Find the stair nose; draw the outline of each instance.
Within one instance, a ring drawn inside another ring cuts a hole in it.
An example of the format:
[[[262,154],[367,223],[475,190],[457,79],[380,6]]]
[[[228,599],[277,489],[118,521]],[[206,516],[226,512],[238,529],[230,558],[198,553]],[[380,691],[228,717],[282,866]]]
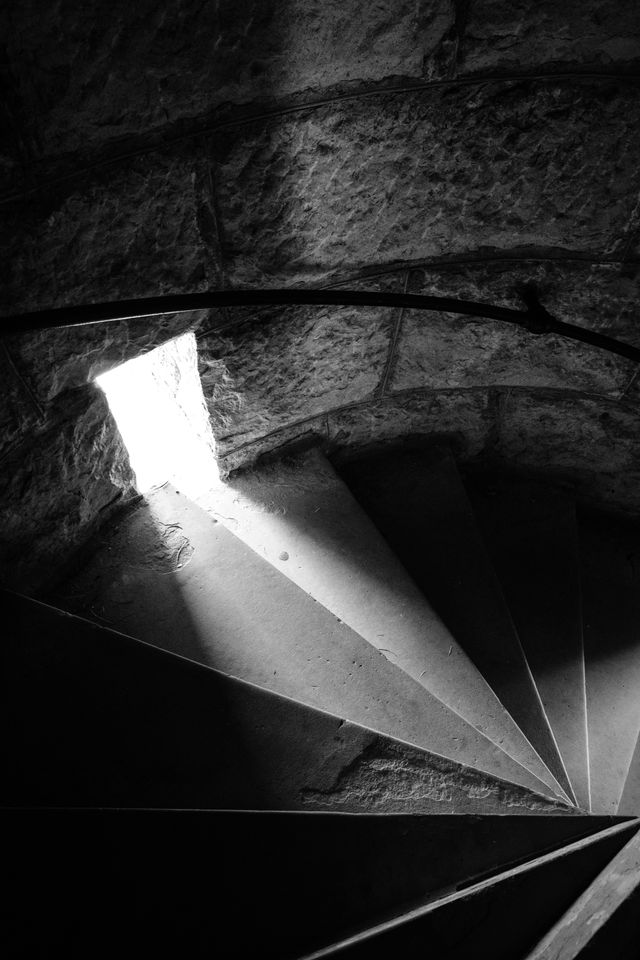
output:
[[[237,679],[29,599],[4,592],[2,602],[7,625],[2,650],[12,682],[2,702],[5,729],[13,732],[4,745],[5,801],[9,805],[72,806],[213,807],[233,809],[320,809],[350,811],[501,813],[562,813],[566,808],[528,790]]]
[[[580,807],[590,810],[581,589],[577,526],[574,501],[565,491],[551,485],[507,476],[492,477],[482,474],[467,474],[465,482],[483,538],[498,578],[553,734],[568,781]]]
[[[329,609],[394,664],[559,795],[566,796],[478,670],[436,613],[370,518],[329,463],[316,449],[240,475],[213,492],[205,506],[236,534],[287,577]]]
[[[426,948],[441,960],[466,960],[471,956],[490,957],[494,960],[511,960],[525,956],[553,924],[562,910],[570,907],[637,829],[637,823],[614,826],[594,836],[573,843],[469,888],[453,894],[436,903],[418,906],[401,916],[380,924],[341,942],[306,956],[303,960],[321,960],[332,957],[347,957],[351,960],[376,960],[396,956],[411,960],[424,958]]]
[[[61,591],[78,598],[76,612],[98,612],[118,629],[217,669],[406,742],[411,742],[434,753],[555,798],[553,789],[497,746],[289,579],[198,506],[167,485],[147,496],[147,502],[130,512],[113,535],[101,537],[99,551]],[[290,559],[280,566],[298,567],[298,557],[289,543]]]
[[[341,469],[347,483],[448,628],[520,730],[502,743],[508,752],[519,748],[518,759],[541,778],[546,767],[546,782],[570,797],[571,789],[548,720],[498,580],[480,536],[472,508],[450,452],[441,448],[391,454],[347,464]]]

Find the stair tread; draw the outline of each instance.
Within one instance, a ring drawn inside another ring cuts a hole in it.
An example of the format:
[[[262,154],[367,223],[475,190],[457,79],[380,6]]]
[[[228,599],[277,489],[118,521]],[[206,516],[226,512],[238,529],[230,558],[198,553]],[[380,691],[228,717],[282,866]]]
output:
[[[483,538],[497,575],[537,687],[575,797],[582,808],[589,810],[588,762],[580,568],[574,500],[561,490],[538,482],[471,475],[465,482]]]
[[[585,664],[592,809],[600,813],[616,813],[631,765],[640,729],[640,701],[636,693],[640,686],[640,534],[628,525],[607,516],[582,514],[580,518],[580,543],[583,585]]]
[[[2,593],[7,626],[2,651],[10,683],[2,704],[4,728],[13,732],[4,744],[5,803],[11,806],[172,806],[265,809],[375,810],[388,812],[563,813],[569,809],[521,788],[317,710],[27,598]]]
[[[406,904],[442,897],[490,872],[495,873],[613,825],[615,817],[495,817],[216,811],[104,810],[18,810],[2,812],[4,863],[12,878],[7,911],[22,938],[27,928],[36,946],[43,937],[50,953],[58,938],[64,942],[70,903],[74,903],[73,924],[81,923],[89,939],[97,928],[116,938],[125,936],[130,954],[134,944],[144,944],[143,956],[178,946],[177,955],[210,955],[221,941],[232,945],[237,956],[274,956],[288,960],[368,926],[373,918],[404,912]],[[38,911],[39,923],[17,924],[15,918]],[[112,898],[115,890],[121,906],[114,919]]]
[[[428,603],[395,554],[328,461],[317,448],[240,474],[213,489],[203,506],[260,555],[349,626],[396,665],[518,761],[541,767],[516,725],[482,675]]]
[[[618,814],[640,816],[640,737],[639,735],[625,781],[620,801],[617,810]]]
[[[638,939],[640,935],[640,913],[638,909],[640,886],[640,835],[636,832],[529,955],[526,960],[576,960],[588,952],[589,960],[630,957],[637,957]]]
[[[99,549],[77,575],[62,585],[53,601],[83,615],[105,617],[113,627],[141,639],[308,704],[531,789],[553,795],[551,789],[449,709],[405,673],[198,506],[167,485],[147,495],[147,499],[102,540]]]
[[[440,960],[466,960],[470,955],[490,957],[494,960],[511,960],[526,954],[606,866],[638,828],[636,821],[612,827],[594,836],[568,844],[562,848],[429,905],[418,907],[404,916],[370,929],[363,933],[306,956],[303,960],[315,960],[335,956],[376,960],[392,956],[401,956],[407,960],[424,957],[427,951]]]
[[[563,766],[505,600],[481,539],[472,509],[450,452],[444,449],[424,451],[408,451],[347,464],[340,470],[354,494],[382,532],[415,581],[489,684],[549,769],[546,782],[553,783],[553,772]]]

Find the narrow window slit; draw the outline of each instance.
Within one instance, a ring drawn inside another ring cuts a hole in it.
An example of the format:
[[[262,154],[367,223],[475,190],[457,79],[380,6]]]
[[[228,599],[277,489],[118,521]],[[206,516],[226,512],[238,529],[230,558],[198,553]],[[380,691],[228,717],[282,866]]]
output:
[[[131,465],[136,475],[136,487],[141,494],[168,481],[188,497],[195,499],[216,484],[219,476],[215,455],[215,446],[197,366],[197,347],[194,333],[187,333],[96,378],[105,394],[129,455]]]

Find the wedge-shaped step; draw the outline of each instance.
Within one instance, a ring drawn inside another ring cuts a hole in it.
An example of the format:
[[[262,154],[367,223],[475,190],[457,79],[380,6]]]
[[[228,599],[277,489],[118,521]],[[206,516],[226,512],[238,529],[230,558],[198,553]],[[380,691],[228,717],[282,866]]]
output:
[[[5,628],[2,651],[9,683],[2,704],[4,804],[14,806],[87,806],[214,807],[234,809],[292,809],[363,810],[440,813],[562,812],[567,809],[528,791],[308,707],[34,601],[2,593]]]
[[[529,956],[526,960],[576,960],[580,957],[591,960],[637,960],[640,941],[640,835],[636,832],[619,853],[614,857]]]
[[[631,763],[628,771],[620,801],[618,807],[618,813],[626,815],[640,816],[640,737],[636,743]]]
[[[506,752],[540,774],[543,766],[484,678],[436,614],[387,543],[329,463],[317,449],[244,473],[212,490],[207,500],[200,503],[260,555],[343,621],[394,663]]]
[[[438,960],[466,960],[470,957],[489,957],[493,960],[515,960],[524,956],[541,938],[638,829],[637,823],[633,821],[607,829],[594,837],[572,843],[556,852],[548,854],[426,906],[416,906],[412,911],[323,950],[307,955],[307,960],[338,956],[356,960],[382,960],[391,957],[401,957],[405,960],[432,957]]]
[[[126,942],[129,956],[215,956],[224,944],[224,957],[270,957],[289,960],[369,925],[374,919],[401,911],[407,903],[445,895],[483,874],[502,870],[611,825],[613,818],[549,817],[441,817],[393,815],[134,810],[6,810],[0,814],[4,871],[13,879],[4,899],[5,912],[15,927],[15,943],[26,954],[26,938],[32,955],[53,955],[72,939],[80,956],[121,955],[121,944]]]
[[[580,517],[580,542],[582,569],[587,709],[592,808],[594,812],[615,813],[618,808],[640,730],[640,548],[640,533],[607,516],[587,515]]]
[[[551,790],[389,661],[383,655],[193,503],[168,486],[150,494],[148,502],[132,512],[111,537],[104,540],[93,561],[64,589],[77,597],[68,603],[73,611],[99,616],[121,631],[269,689],[525,787],[550,794]]]
[[[340,471],[356,497],[372,518],[460,645],[470,657],[552,773],[547,775],[547,783],[565,780],[562,763],[520,642],[499,584],[483,544],[470,504],[451,454],[446,449],[388,454],[346,465]],[[527,766],[539,775],[539,770],[527,759]]]
[[[574,500],[560,489],[526,480],[483,478],[467,478],[466,485],[483,538],[513,619],[559,750],[573,793],[582,808],[589,810],[588,762],[582,614],[577,527]]]

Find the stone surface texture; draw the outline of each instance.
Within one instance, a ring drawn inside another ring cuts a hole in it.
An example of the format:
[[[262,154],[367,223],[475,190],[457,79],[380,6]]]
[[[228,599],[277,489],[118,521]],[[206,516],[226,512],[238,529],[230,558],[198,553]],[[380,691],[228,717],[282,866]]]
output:
[[[195,157],[156,152],[151,159],[139,157],[97,169],[53,187],[36,201],[15,200],[5,207],[2,235],[2,256],[7,272],[2,301],[4,313],[166,293],[201,289],[214,281],[213,264],[205,249],[199,220],[207,215],[199,200],[201,170]]]
[[[619,398],[635,378],[636,366],[633,362],[579,342],[570,343],[559,337],[539,337],[513,325],[485,320],[409,310],[404,318],[396,352],[391,389],[491,386],[547,387]],[[535,282],[542,300],[552,314],[563,321],[605,333],[633,344],[638,344],[637,304],[638,278],[621,280],[615,268],[581,263],[535,262],[522,265],[495,261],[489,265],[468,264],[439,275],[428,268],[410,272],[408,291],[415,294],[450,295],[522,309],[523,304],[517,293],[519,283]]]
[[[309,418],[286,426],[253,442],[242,443],[236,446],[223,439],[217,442],[218,455],[221,468],[226,473],[251,465],[271,451],[319,442],[334,456],[352,456],[379,444],[404,440],[417,435],[424,439],[449,442],[463,459],[480,457],[489,446],[493,421],[487,390],[474,391],[442,391],[413,395],[388,396],[379,400],[338,408],[325,415]]]
[[[139,134],[183,119],[200,116],[228,102],[264,101],[301,91],[357,81],[373,82],[397,75],[420,79],[453,23],[454,13],[451,0],[405,0],[392,4],[354,0],[347,4],[329,0],[247,0],[237,3],[202,4],[194,0],[164,8],[153,0],[144,0],[134,6],[119,0],[102,9],[94,3],[79,6],[66,0],[56,0],[44,8],[35,0],[27,0],[18,11],[5,11],[8,42],[5,55],[16,119],[15,144],[35,156],[85,150],[87,146]]]
[[[25,434],[29,434],[43,418],[44,412],[34,395],[27,381],[22,379],[17,371],[15,360],[8,343],[4,342],[0,347],[0,395],[2,399],[0,406],[0,458]]]
[[[552,315],[640,347],[640,7],[611,0],[396,0],[245,0],[113,3],[23,0],[0,9],[0,125],[0,317],[54,307],[220,288],[323,286],[443,295],[520,308],[519,285],[532,281]],[[602,350],[484,320],[399,309],[315,308],[212,311],[10,336],[0,343],[0,584],[41,597],[84,564],[84,592],[73,599],[97,619],[98,585],[86,557],[94,536],[105,544],[139,505],[128,455],[96,376],[189,330],[199,337],[199,370],[222,475],[318,443],[339,464],[382,445],[446,442],[470,473],[490,468],[557,482],[580,502],[640,517],[640,380],[638,366]],[[375,707],[395,724],[396,741],[380,735],[364,708],[356,727],[339,705],[347,687],[373,693],[380,660],[396,670],[380,651],[348,657],[346,625],[305,592],[296,620],[284,589],[267,588],[239,549],[235,566],[214,563],[191,531],[155,516],[133,530],[151,549],[117,545],[109,588],[114,602],[156,629],[137,601],[140,583],[158,582],[154,615],[187,656],[215,655],[216,630],[193,628],[198,595],[219,575],[229,587],[211,606],[212,617],[243,620],[253,680],[285,697],[204,668],[145,646],[137,655],[116,634],[96,653],[96,627],[81,627],[70,663],[89,668],[60,689],[50,679],[66,658],[60,639],[74,633],[66,614],[52,630],[26,630],[19,648],[31,672],[24,687],[9,690],[15,716],[35,731],[29,773],[71,803],[157,804],[349,812],[568,813],[570,809],[462,762],[464,743],[440,749],[455,728],[429,721],[420,684],[407,677]],[[492,901],[496,921],[508,934],[536,892],[532,884]],[[470,902],[475,952],[488,901],[464,891],[449,899]],[[624,894],[637,883],[637,843],[631,860],[609,873]],[[85,738],[80,763],[62,764],[68,728]],[[402,710],[414,728],[435,739],[432,753],[411,746]],[[299,652],[276,663],[285,618]],[[607,884],[576,921],[613,903]],[[444,940],[460,933],[454,908],[442,913]],[[241,650],[229,631],[225,667],[230,675]],[[101,729],[113,765],[103,763],[91,729]],[[310,708],[295,702],[301,677],[308,677]],[[276,563],[294,566],[295,548],[283,543]],[[190,675],[179,697],[170,695],[180,674]],[[202,758],[207,781],[190,790]],[[266,790],[247,788],[263,768]],[[563,884],[578,883],[557,857]],[[264,560],[274,583],[292,585]],[[103,795],[94,796],[87,762]],[[247,570],[254,570],[247,603]]]
[[[472,320],[415,311],[405,318],[399,343],[392,385],[398,391],[425,388],[445,388],[485,386],[548,387],[618,398],[629,384],[636,370],[633,363],[603,352],[595,358],[593,348],[585,344],[574,344],[570,352],[561,337],[540,338],[522,329],[491,321]]]
[[[178,315],[165,315],[153,318],[131,320],[87,326],[35,331],[14,336],[7,341],[16,368],[32,384],[33,393],[40,402],[47,402],[66,390],[82,386],[123,363],[147,352],[166,341],[197,328],[208,320],[208,312],[195,312]]]
[[[374,752],[366,749],[338,774],[329,789],[308,789],[303,796],[308,808],[340,812],[361,807],[365,797],[370,809],[391,812],[402,811],[408,801],[424,812],[436,812],[439,805],[451,807],[460,813],[478,813],[484,810],[501,808],[504,812],[535,815],[564,812],[568,810],[560,803],[555,807],[548,801],[513,785],[490,778],[479,780],[476,772],[432,755],[427,758],[407,756],[408,751],[378,737]],[[391,782],[397,792],[395,798],[390,787]]]
[[[618,263],[597,262],[558,252],[544,256],[531,252],[520,257],[511,256],[507,253],[429,264],[410,270],[406,292],[418,294],[451,295],[470,300],[489,302],[521,310],[524,306],[518,289],[525,283],[534,283],[541,301],[553,315],[563,321],[601,332],[636,345],[640,344],[637,304],[640,296],[640,272],[632,264],[628,270]],[[592,361],[608,359],[606,354],[593,350]],[[566,344],[567,351],[581,348],[581,343]],[[511,327],[503,327],[506,332],[514,332]]]
[[[516,307],[518,283],[533,280],[551,313],[639,345],[640,224],[639,15],[634,4],[600,0],[531,4],[501,0],[401,0],[397,4],[303,0],[202,4],[189,0],[165,10],[151,0],[135,5],[28,1],[1,10],[3,87],[0,108],[5,136],[0,153],[1,313],[227,286],[321,284],[454,295]],[[631,363],[591,348],[491,323],[389,310],[301,309],[213,312],[13,336],[0,359],[4,473],[57,424],[75,416],[72,398],[102,372],[189,329],[199,330],[202,377],[223,471],[242,467],[281,447],[318,437],[339,455],[412,434],[451,438],[465,459],[489,457],[536,470],[565,471],[587,498],[635,513],[640,472],[635,448],[640,382]],[[20,485],[7,481],[20,511]],[[585,450],[585,436],[600,440]]]
[[[560,4],[552,0],[544,0],[533,5],[524,0],[474,0],[469,6],[459,65],[460,72],[530,69],[542,64],[555,65],[576,69],[587,66],[604,70],[622,64],[636,67],[640,59],[640,12],[635,4],[608,0],[573,0]]]
[[[501,397],[497,453],[504,462],[522,469],[530,468],[538,474],[554,475],[571,481],[575,485],[578,497],[602,506],[637,514],[640,504],[638,481],[638,466],[640,462],[640,436],[637,410],[584,397],[565,396],[561,393],[531,393],[511,391]]]
[[[82,545],[86,537],[126,499],[135,495],[134,479],[126,453],[102,392],[94,385],[64,396],[56,407],[47,411],[47,419],[42,427],[25,435],[21,443],[10,450],[3,460],[0,475],[0,581],[6,586],[26,590],[38,588],[59,574],[59,562],[73,549]]]
[[[360,402],[373,396],[383,374],[389,350],[395,317],[392,309],[363,310],[358,308],[311,307],[264,310],[232,328],[199,338],[200,373],[215,435],[222,444],[229,436],[235,444],[249,442],[293,422],[321,414],[333,407]],[[367,283],[367,289],[400,293],[400,282],[394,275]]]
[[[309,282],[332,275],[338,265],[351,272],[372,265],[459,253],[481,248],[504,248],[534,245],[599,254],[622,236],[640,184],[636,159],[640,147],[638,87],[623,81],[559,80],[551,82],[493,83],[436,88],[330,103],[316,109],[239,126],[215,143],[217,202],[224,228],[223,249],[231,277],[240,284],[303,279]]]
[[[377,443],[418,435],[434,439],[449,440],[463,457],[472,457],[481,453],[488,441],[491,422],[486,391],[470,391],[466,392],[442,391],[416,396],[390,396],[376,405],[348,408],[334,413],[329,417],[330,439],[332,446],[345,451],[364,449]]]

